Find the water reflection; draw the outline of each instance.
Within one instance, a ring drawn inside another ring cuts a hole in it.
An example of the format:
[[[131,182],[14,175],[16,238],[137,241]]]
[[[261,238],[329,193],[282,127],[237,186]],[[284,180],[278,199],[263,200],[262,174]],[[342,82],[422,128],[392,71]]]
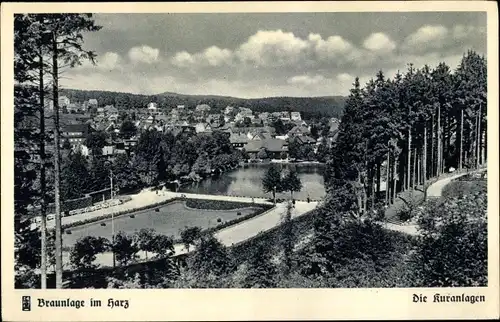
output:
[[[223,174],[220,176],[210,178],[198,183],[192,183],[184,185],[179,188],[179,192],[222,195],[226,195],[256,197],[271,197],[271,193],[264,194],[262,186],[262,178],[271,165],[269,164],[251,164]],[[298,199],[305,199],[309,197],[312,199],[319,199],[324,197],[325,191],[323,176],[323,172],[324,166],[320,164],[308,165],[292,165],[279,164],[275,165],[284,169],[293,168],[297,171],[303,185],[302,191],[294,193],[294,197]],[[278,193],[276,198],[288,198],[290,193]]]

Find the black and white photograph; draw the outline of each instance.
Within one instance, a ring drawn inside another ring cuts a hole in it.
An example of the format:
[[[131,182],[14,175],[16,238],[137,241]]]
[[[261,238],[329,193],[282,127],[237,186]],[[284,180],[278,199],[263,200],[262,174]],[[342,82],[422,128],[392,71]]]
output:
[[[474,288],[491,286],[490,265],[499,265],[488,256],[488,214],[498,217],[498,209],[488,205],[488,182],[499,178],[488,176],[488,154],[498,163],[496,142],[490,142],[488,89],[498,91],[489,85],[488,65],[499,57],[488,57],[487,11],[462,11],[222,12],[81,12],[81,7],[73,12],[22,12],[13,14],[13,81],[9,90],[13,95],[13,106],[1,106],[12,110],[13,138],[11,167],[13,200],[10,225],[1,231],[13,230],[13,287],[27,295],[35,289],[237,289],[352,289],[435,288],[427,302],[476,304],[489,300]],[[23,296],[23,306],[72,307],[80,304],[64,296],[57,300],[32,300]],[[426,302],[417,292],[408,302]],[[114,306],[124,306],[124,301],[110,300]],[[2,204],[9,191],[2,186]]]
[[[24,14],[15,15],[15,256],[16,288],[293,288],[420,287],[487,286],[487,97],[486,16],[483,12],[427,13],[171,14]]]

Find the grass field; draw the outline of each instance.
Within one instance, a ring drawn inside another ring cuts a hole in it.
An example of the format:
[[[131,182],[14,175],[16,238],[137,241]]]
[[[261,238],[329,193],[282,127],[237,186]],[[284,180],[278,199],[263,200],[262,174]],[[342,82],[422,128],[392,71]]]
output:
[[[114,219],[114,225],[115,233],[121,231],[130,234],[143,228],[152,228],[157,232],[168,236],[179,237],[179,232],[186,227],[190,227],[197,226],[203,229],[214,227],[221,223],[225,222],[254,213],[258,208],[249,208],[236,210],[205,211],[202,209],[186,209],[184,201],[178,201],[160,207],[157,213],[154,208],[118,217]],[[72,234],[64,233],[63,238],[64,247],[71,247],[79,238],[87,236],[104,237],[111,239],[112,235],[112,230],[111,219],[106,219],[96,222],[68,229]]]

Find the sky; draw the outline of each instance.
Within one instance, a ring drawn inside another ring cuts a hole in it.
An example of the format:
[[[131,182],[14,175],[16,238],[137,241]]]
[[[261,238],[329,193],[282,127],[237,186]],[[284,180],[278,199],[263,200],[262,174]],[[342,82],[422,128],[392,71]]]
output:
[[[432,67],[443,61],[453,69],[457,67],[464,53],[470,48],[486,56],[486,14],[479,12],[401,12],[345,13],[260,13],[166,14],[94,14],[96,24],[103,26],[100,31],[84,34],[84,49],[96,51],[98,58],[95,66],[87,62],[66,72],[62,85],[67,88],[107,90],[143,94],[155,94],[166,92],[231,96],[245,98],[280,96],[317,96],[348,95],[356,76],[364,84],[380,70],[392,78],[398,70],[406,71],[408,62],[419,68],[426,64]]]

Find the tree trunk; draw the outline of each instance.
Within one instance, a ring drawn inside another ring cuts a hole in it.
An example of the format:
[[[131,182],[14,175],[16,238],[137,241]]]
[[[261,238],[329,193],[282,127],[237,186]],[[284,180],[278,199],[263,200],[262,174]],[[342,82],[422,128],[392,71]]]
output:
[[[461,109],[460,129],[460,137],[459,156],[459,170],[462,170],[463,166],[463,109]]]
[[[417,186],[421,184],[422,181],[421,176],[421,159],[420,156],[417,160]]]
[[[60,184],[60,135],[59,122],[58,85],[58,55],[57,36],[54,30],[52,41],[53,46],[52,51],[53,94],[54,116],[54,143],[55,147],[54,160],[54,170],[55,180],[54,184],[55,206],[55,239],[56,283],[56,289],[62,289],[62,277],[63,272],[62,253],[61,218],[61,207]]]
[[[390,168],[391,170],[390,163],[390,153],[388,150],[387,154],[386,173],[386,179],[385,198],[385,204],[388,205],[389,203],[389,197],[390,189],[389,191],[390,185]]]
[[[377,194],[380,194],[381,184],[381,164],[379,163],[377,163],[377,188],[376,190]]]
[[[41,284],[41,289],[46,289],[47,275],[47,239],[46,216],[46,186],[45,163],[46,156],[45,155],[45,126],[44,103],[44,98],[45,94],[44,89],[44,81],[43,58],[41,54],[39,57],[40,62],[39,75],[40,115],[40,157],[40,186],[41,198],[40,211],[41,223],[40,227],[41,233],[41,262],[40,266]]]
[[[427,123],[426,121],[424,128],[424,144],[423,163],[423,178],[422,183],[424,194],[424,202],[426,198],[426,192],[427,168],[427,155],[428,151],[427,146]]]
[[[480,160],[481,142],[482,140],[481,135],[481,109],[482,111],[481,102],[479,106],[478,120],[477,143],[477,151],[476,164],[476,168],[479,168],[480,164]]]
[[[431,144],[430,151],[431,149],[430,158],[431,156],[430,165],[430,173],[429,178],[431,178],[435,176],[435,160],[434,156],[435,144],[435,140],[434,113],[432,113],[431,122]]]
[[[442,136],[440,117],[441,119],[441,106],[439,103],[438,107],[437,118],[437,176],[439,177],[441,174],[442,159],[441,142],[441,134]]]
[[[416,183],[417,174],[416,169],[417,154],[417,150],[416,147],[414,151],[413,162],[413,167],[412,188],[415,189]]]
[[[484,141],[482,153],[482,164],[485,164],[487,161],[487,140],[488,136],[487,129],[487,124],[485,120],[485,123],[483,127],[484,137]]]
[[[397,166],[398,160],[396,157],[396,155],[394,155],[393,168],[393,181],[392,198],[392,202],[393,204],[396,198],[397,184],[396,172],[397,174]]]
[[[409,129],[408,134],[408,149],[407,151],[408,155],[407,172],[406,185],[406,189],[409,189],[411,185],[411,144],[411,129]]]
[[[374,209],[375,199],[375,180],[374,175],[375,169],[372,168],[371,175],[372,175],[371,186],[371,202],[370,209],[372,210]]]

